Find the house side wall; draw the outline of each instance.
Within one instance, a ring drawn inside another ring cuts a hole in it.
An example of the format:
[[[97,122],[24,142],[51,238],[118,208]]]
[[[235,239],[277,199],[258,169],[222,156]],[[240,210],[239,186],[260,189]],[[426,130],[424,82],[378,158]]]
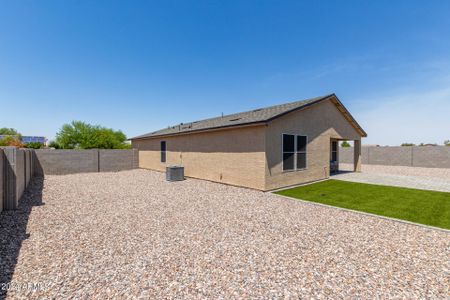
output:
[[[141,140],[132,140],[132,146],[139,150],[139,166],[143,168],[161,171],[165,171],[166,166],[175,165],[184,165],[186,176],[257,189],[264,189],[265,183],[265,126],[256,126],[215,131]],[[160,141],[166,141],[166,163],[160,162]]]
[[[288,186],[324,179],[329,177],[329,170],[331,139],[361,140],[361,136],[356,130],[347,120],[331,101],[327,100],[312,106],[306,109],[291,113],[269,122],[266,132],[266,166],[265,170],[266,176],[266,184],[265,189],[270,190]],[[301,135],[306,135],[308,138],[307,153],[307,168],[304,170],[292,171],[283,171],[282,166],[282,133]]]

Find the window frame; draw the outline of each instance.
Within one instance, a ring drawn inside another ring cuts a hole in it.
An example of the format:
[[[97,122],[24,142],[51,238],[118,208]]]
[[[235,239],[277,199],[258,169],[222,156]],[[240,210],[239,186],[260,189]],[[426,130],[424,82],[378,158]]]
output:
[[[330,152],[331,154],[330,161],[336,162],[338,161],[338,157],[339,141],[337,140],[332,140],[331,143],[331,152]],[[333,143],[336,143],[336,150],[333,150]],[[336,160],[333,160],[333,154],[335,154],[336,158]]]
[[[308,142],[309,140],[307,135],[299,134],[286,133],[282,133],[281,138],[281,149],[282,147],[281,155],[282,171],[285,172],[291,172],[307,170],[308,168]],[[287,152],[284,151],[284,136],[287,135],[294,136],[294,152],[287,151]],[[285,153],[293,153],[294,159],[294,168],[292,169],[285,169],[284,166],[284,155]],[[298,137],[305,137],[306,139],[305,151],[298,151],[297,149]],[[305,154],[305,167],[303,168],[297,168],[297,154]]]
[[[165,140],[161,140],[160,143],[160,162],[162,163],[166,163],[167,161],[167,142]],[[164,145],[164,151],[163,148],[163,143]]]

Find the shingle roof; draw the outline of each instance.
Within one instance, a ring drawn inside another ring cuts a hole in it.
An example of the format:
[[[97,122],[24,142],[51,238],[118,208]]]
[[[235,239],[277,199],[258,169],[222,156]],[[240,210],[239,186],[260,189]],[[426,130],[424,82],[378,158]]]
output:
[[[332,94],[324,96],[298,101],[253,110],[244,112],[227,115],[188,123],[182,123],[153,132],[131,138],[132,139],[140,139],[161,136],[178,134],[227,127],[247,125],[250,124],[266,122],[290,112],[310,105],[331,97],[336,95]]]

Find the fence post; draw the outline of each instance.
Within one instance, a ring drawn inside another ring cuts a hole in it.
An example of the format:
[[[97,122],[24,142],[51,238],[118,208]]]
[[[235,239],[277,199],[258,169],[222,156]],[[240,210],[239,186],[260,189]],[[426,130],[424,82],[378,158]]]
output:
[[[5,182],[4,189],[4,210],[12,210],[17,208],[17,182],[16,171],[17,149],[14,147],[7,147],[3,149],[5,154],[4,181]]]
[[[95,149],[97,158],[97,172],[100,172],[101,167],[100,164],[100,151],[99,149]]]

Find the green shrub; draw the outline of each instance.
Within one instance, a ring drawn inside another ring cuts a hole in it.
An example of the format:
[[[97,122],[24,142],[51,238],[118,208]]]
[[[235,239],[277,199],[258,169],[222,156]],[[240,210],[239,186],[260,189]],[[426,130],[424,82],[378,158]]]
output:
[[[57,149],[61,149],[60,145],[55,141],[50,141],[48,145],[48,147]]]
[[[7,136],[1,139],[0,140],[0,146],[14,146],[20,148],[26,147],[25,146],[17,136]]]
[[[40,149],[44,148],[44,144],[43,144],[39,142],[30,142],[25,144],[26,148],[35,149]]]

